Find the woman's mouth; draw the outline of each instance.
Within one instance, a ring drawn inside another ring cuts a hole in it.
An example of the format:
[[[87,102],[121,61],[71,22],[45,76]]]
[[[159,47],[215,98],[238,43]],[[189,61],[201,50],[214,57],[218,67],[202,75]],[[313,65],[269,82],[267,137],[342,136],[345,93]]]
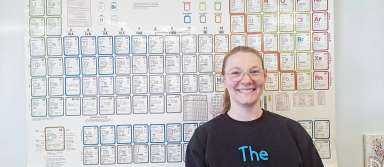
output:
[[[241,93],[248,93],[252,92],[256,90],[256,88],[240,88],[242,89],[237,89],[235,90]]]

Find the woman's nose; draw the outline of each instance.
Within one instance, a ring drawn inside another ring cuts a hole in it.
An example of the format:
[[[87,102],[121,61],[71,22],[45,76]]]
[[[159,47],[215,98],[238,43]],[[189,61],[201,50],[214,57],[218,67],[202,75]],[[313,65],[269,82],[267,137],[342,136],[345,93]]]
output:
[[[242,83],[248,83],[252,82],[252,78],[249,73],[243,73],[243,74],[240,81]]]

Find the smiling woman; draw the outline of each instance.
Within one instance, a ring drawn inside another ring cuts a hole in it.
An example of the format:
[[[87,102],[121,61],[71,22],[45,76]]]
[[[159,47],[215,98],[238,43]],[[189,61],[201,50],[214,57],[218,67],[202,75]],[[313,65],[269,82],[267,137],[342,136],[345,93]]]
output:
[[[262,109],[260,105],[260,98],[263,93],[266,77],[262,58],[257,50],[244,46],[239,46],[234,48],[228,53],[224,59],[222,71],[224,78],[225,93],[224,106],[224,113],[209,121],[196,129],[193,136],[188,144],[185,163],[187,167],[235,167],[239,166],[256,167],[324,167],[318,153],[312,142],[311,138],[300,124],[290,119]]]
[[[230,51],[224,59],[223,63],[222,72],[224,76],[225,95],[224,100],[224,112],[226,112],[236,119],[247,121],[256,119],[261,114],[260,99],[261,95],[262,95],[266,77],[266,72],[265,74],[262,58],[258,52],[252,48],[248,47],[236,47]],[[254,108],[256,112],[252,112],[253,116],[249,117],[250,115],[245,115],[239,110],[253,110],[250,108]],[[239,108],[236,110],[231,110],[231,108],[233,109]],[[239,118],[244,115],[246,117]]]

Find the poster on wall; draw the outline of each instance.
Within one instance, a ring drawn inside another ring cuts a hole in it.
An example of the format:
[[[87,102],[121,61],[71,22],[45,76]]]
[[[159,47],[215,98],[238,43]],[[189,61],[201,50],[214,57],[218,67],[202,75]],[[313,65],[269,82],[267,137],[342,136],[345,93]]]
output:
[[[333,0],[150,0],[28,0],[26,6],[26,55],[28,99],[27,121],[28,167],[47,166],[63,167],[84,166],[120,166],[153,167],[157,166],[178,167],[184,166],[185,150],[194,130],[205,122],[222,113],[223,94],[224,92],[223,77],[220,72],[224,56],[231,48],[242,45],[251,46],[260,52],[268,72],[264,95],[261,102],[263,108],[298,121],[306,130],[311,137],[326,167],[337,167],[335,143],[335,76]]]
[[[384,135],[375,134],[377,135],[371,134],[367,134],[365,135],[364,136],[364,143],[365,167],[383,167],[384,165]]]

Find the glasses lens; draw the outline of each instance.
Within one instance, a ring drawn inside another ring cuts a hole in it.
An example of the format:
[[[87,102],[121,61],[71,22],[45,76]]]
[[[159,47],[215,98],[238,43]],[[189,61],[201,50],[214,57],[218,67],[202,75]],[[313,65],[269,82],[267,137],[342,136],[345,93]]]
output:
[[[243,73],[231,73],[229,76],[230,80],[234,81],[238,81],[241,80],[241,79],[243,75]]]
[[[236,82],[241,80],[244,76],[245,75],[246,75],[252,79],[252,80],[256,80],[257,79],[261,76],[262,76],[262,71],[253,71],[249,72],[243,72],[229,73],[228,77],[229,77],[230,80]]]

